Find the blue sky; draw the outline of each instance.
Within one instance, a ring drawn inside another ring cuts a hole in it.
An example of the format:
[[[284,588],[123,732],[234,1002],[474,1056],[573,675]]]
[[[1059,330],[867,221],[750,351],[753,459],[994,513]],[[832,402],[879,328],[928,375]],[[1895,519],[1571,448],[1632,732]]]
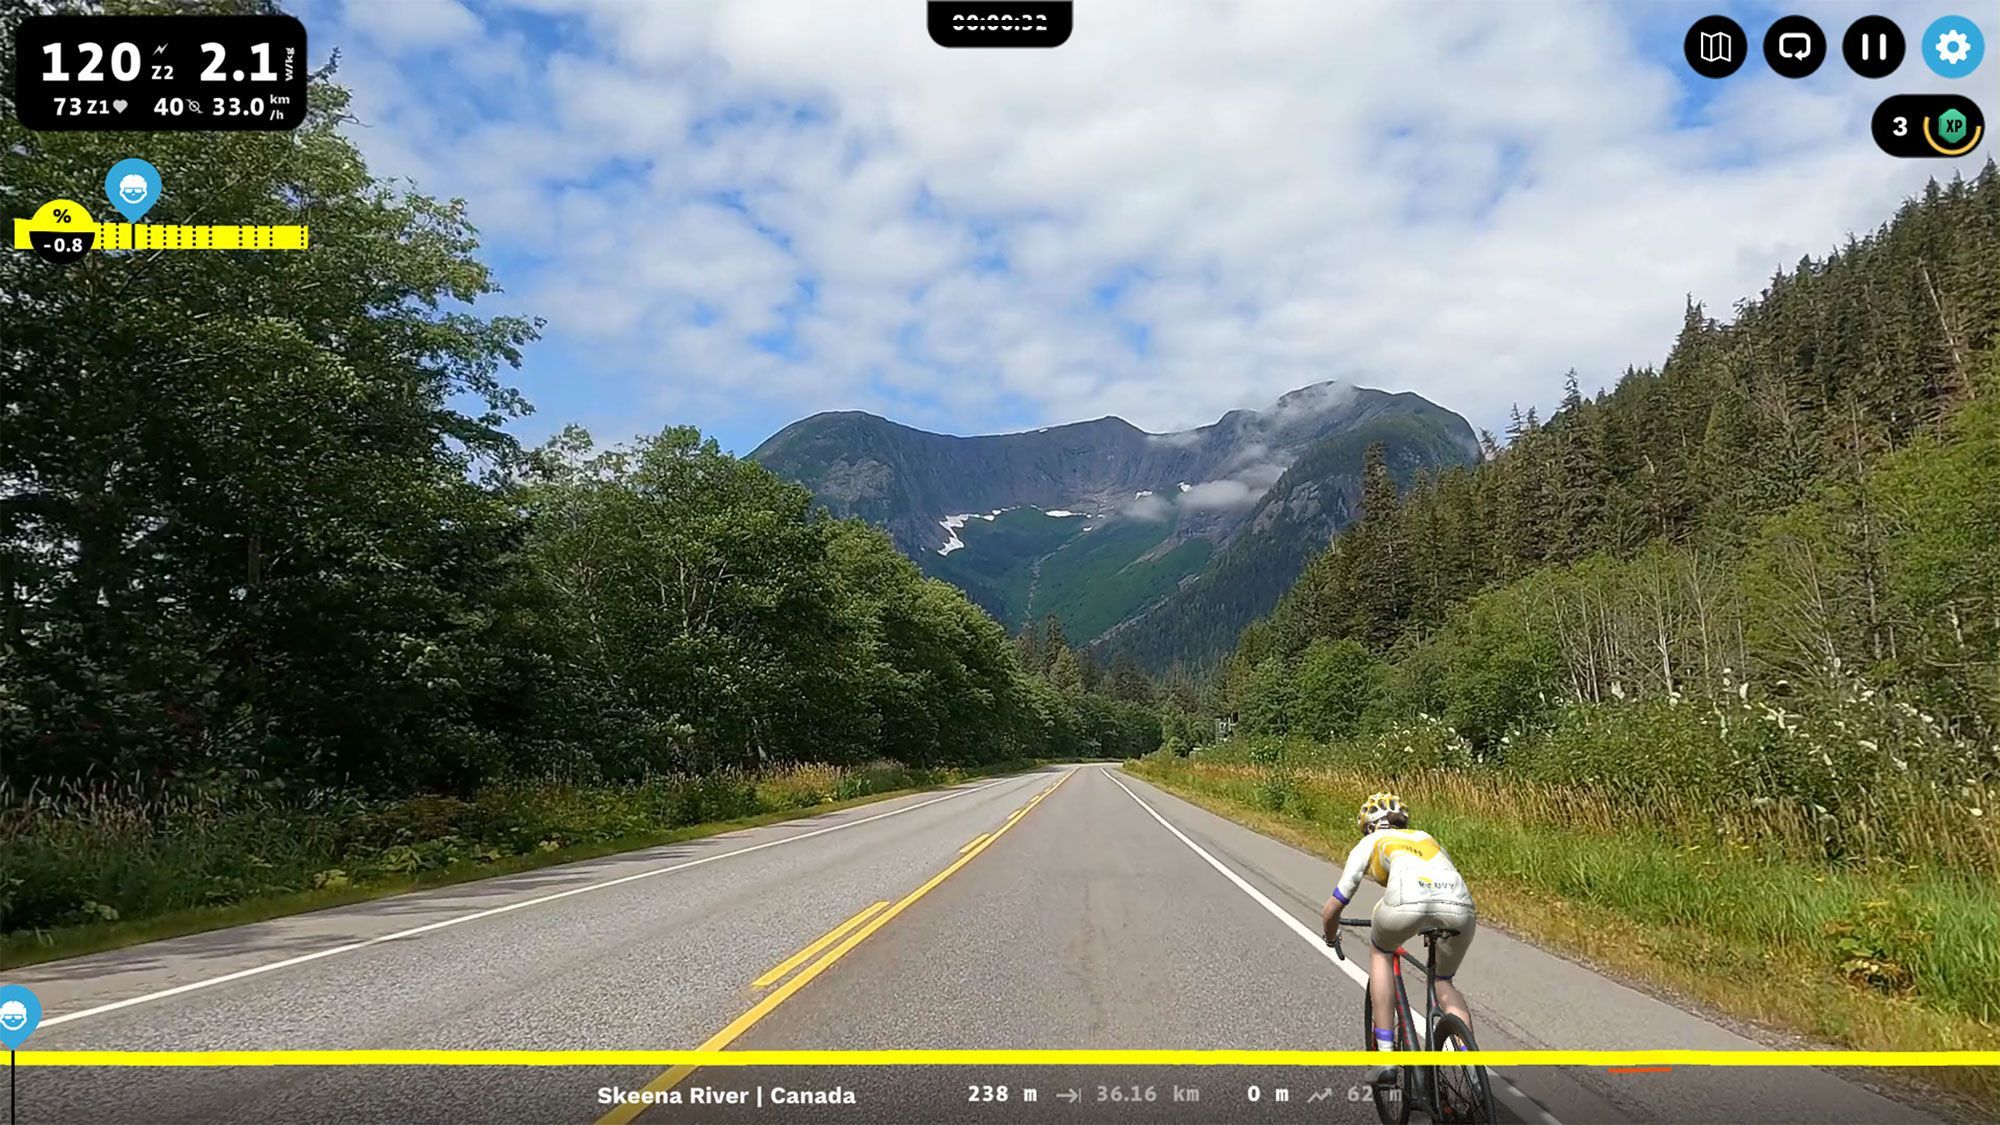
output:
[[[1560,0],[1446,4],[1161,3],[1079,0],[1076,35],[1058,51],[947,52],[929,43],[916,2],[314,0],[299,7],[318,57],[338,46],[362,123],[351,131],[375,170],[466,201],[505,293],[490,306],[549,320],[516,380],[538,410],[516,428],[531,440],[575,420],[609,441],[672,423],[696,423],[738,453],[815,409],[867,409],[934,430],[987,433],[1117,413],[1150,430],[1184,428],[1325,378],[1418,392],[1496,429],[1511,404],[1552,404],[1572,366],[1590,387],[1665,356],[1688,292],[1724,311],[1784,265],[1873,227],[1944,163],[1893,162],[1867,140],[1868,111],[1886,94],[1948,87],[1913,56],[1887,81],[1858,80],[1836,57],[1804,82],[1774,77],[1758,58],[1721,83],[1692,76],[1680,57],[1687,24],[1718,8],[1760,35],[1790,5]],[[1941,7],[1886,3],[1800,5],[1834,40],[1856,16],[1880,9],[1915,38]]]

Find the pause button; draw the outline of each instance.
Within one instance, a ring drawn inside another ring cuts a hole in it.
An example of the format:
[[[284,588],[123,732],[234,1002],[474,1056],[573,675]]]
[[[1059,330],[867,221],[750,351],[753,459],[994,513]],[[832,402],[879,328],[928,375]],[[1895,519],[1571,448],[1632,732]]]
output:
[[[1906,41],[1898,25],[1891,19],[1878,15],[1868,15],[1856,20],[1847,30],[1842,40],[1842,51],[1846,63],[1855,73],[1865,78],[1877,79],[1891,75],[1901,64],[1906,54]]]

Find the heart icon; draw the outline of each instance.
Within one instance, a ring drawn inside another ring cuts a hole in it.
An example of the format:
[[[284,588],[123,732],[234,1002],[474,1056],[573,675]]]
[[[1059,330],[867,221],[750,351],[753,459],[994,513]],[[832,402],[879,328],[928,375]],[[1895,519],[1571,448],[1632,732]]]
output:
[[[113,108],[118,112],[123,113],[129,103],[123,99],[117,99],[112,102]]]

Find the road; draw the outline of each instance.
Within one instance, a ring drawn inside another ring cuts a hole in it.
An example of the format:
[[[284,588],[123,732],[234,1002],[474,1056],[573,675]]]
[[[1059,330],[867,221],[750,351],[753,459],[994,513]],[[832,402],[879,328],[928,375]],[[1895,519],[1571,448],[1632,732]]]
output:
[[[48,1013],[29,1048],[77,1050],[1143,1048],[1335,1049],[1359,1046],[1361,987],[1312,935],[1336,869],[1104,765],[1047,769],[669,846],[139,946],[5,974],[38,992]],[[715,1068],[664,1075],[655,1067],[419,1067],[20,1069],[18,1122],[451,1121],[1068,1121],[1373,1121],[1372,1106],[1347,1100],[1359,1072],[1285,1068]],[[1827,1071],[1803,1068],[1619,1074],[1576,1068],[1522,1067],[1500,1074],[1503,1117],[1526,1122],[1924,1121],[1925,1115]],[[1733,1032],[1485,926],[1459,975],[1487,1048],[1755,1048]],[[771,1107],[772,1089],[845,1091],[857,1105]],[[609,1098],[650,1088],[683,1104],[623,1105]]]

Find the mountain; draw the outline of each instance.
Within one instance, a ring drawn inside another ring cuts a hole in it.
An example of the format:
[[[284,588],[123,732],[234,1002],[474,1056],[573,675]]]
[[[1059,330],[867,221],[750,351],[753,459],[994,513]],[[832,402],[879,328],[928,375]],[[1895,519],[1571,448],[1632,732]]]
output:
[[[1097,649],[1129,654],[1144,668],[1160,670],[1178,661],[1193,667],[1205,666],[1231,649],[1243,627],[1269,611],[1337,531],[1358,517],[1362,474],[1367,448],[1379,440],[1384,446],[1385,463],[1401,492],[1424,470],[1476,460],[1476,446],[1468,449],[1461,434],[1414,415],[1384,415],[1319,441],[1286,471],[1257,504],[1236,536],[1195,579],[1180,585],[1171,595],[1097,637]]]
[[[1465,419],[1420,397],[1328,382],[1292,391],[1262,410],[1235,410],[1198,429],[1153,435],[1114,416],[1020,433],[963,437],[926,432],[859,411],[819,413],[786,427],[749,455],[772,471],[806,486],[829,511],[879,525],[929,573],[955,583],[1010,628],[1055,613],[1073,642],[1130,633],[1147,663],[1160,667],[1188,654],[1172,651],[1182,638],[1169,620],[1203,621],[1208,632],[1236,628],[1270,607],[1307,561],[1347,519],[1358,495],[1362,451],[1379,439],[1399,472],[1472,461],[1479,447]],[[1217,642],[1203,640],[1203,654],[1220,651],[1235,639],[1232,629]]]

